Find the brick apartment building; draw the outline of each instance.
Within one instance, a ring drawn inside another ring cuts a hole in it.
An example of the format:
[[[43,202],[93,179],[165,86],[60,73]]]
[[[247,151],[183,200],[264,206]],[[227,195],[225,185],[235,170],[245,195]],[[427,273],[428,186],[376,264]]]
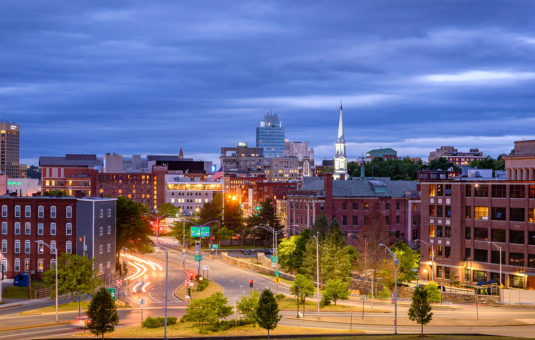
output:
[[[298,233],[312,226],[317,218],[322,215],[326,216],[329,221],[336,219],[348,237],[350,243],[354,240],[365,224],[371,208],[375,203],[379,203],[380,208],[384,215],[389,230],[398,238],[410,243],[419,237],[420,221],[420,201],[416,182],[410,181],[394,181],[389,178],[351,178],[347,180],[333,180],[332,174],[325,174],[323,178],[307,180],[302,188],[288,194],[288,225],[290,229],[289,234]]]
[[[421,244],[421,257],[420,276],[425,279],[428,272],[434,271],[434,280],[447,282],[453,275],[460,281],[466,284],[474,284],[482,280],[491,280],[500,281],[500,247],[502,251],[502,282],[506,288],[535,289],[535,182],[495,181],[473,181],[465,181],[421,182],[422,202],[422,239],[431,245]]]
[[[55,248],[61,253],[77,253],[77,237],[87,236],[104,225],[98,222],[81,221],[78,215],[88,216],[87,208],[79,206],[79,200],[71,197],[12,197],[8,195],[0,196],[0,223],[1,227],[0,238],[0,252],[5,275],[10,278],[22,272],[29,272],[39,277],[55,263],[55,253],[46,247],[39,246],[39,242],[44,242]],[[110,267],[115,271],[115,199],[95,199],[87,198],[101,204],[107,204],[107,216],[113,213],[112,218],[105,221],[105,229],[114,240],[106,242],[112,244],[112,248],[105,245],[106,249],[113,251],[113,262],[110,262]],[[98,242],[86,243],[86,250],[90,251],[96,247],[105,246]],[[97,270],[102,264],[102,260],[97,254],[90,257],[96,260]],[[84,227],[78,227],[81,223]]]
[[[95,194],[96,186],[95,184],[96,176],[102,166],[102,162],[93,154],[68,154],[63,157],[42,156],[39,160],[39,165],[41,169],[41,180],[42,192],[59,191],[64,191],[70,196],[91,196]]]

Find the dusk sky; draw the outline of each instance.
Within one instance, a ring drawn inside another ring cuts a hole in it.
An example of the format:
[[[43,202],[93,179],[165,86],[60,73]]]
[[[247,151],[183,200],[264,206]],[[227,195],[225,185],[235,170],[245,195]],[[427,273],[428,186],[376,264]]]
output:
[[[20,1],[2,1],[0,8],[0,120],[21,124],[21,162],[36,164],[39,156],[70,153],[175,154],[182,147],[186,157],[217,161],[221,146],[232,146],[242,140],[254,147],[256,127],[268,111],[278,112],[290,140],[309,141],[316,151],[316,161],[333,157],[338,124],[338,107],[343,100],[347,150],[350,161],[373,148],[392,147],[402,156],[409,155],[427,158],[429,152],[443,145],[453,145],[463,150],[476,146],[492,156],[511,151],[515,140],[535,138],[535,1],[525,1],[281,1]]]

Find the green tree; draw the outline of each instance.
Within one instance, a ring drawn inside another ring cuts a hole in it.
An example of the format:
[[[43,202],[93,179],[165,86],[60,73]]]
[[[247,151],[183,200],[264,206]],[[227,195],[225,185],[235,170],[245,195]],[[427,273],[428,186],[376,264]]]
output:
[[[331,280],[338,279],[344,281],[348,281],[352,278],[353,265],[357,256],[355,248],[351,246],[346,246],[343,233],[337,221],[333,220],[329,228],[328,234],[325,236],[325,240],[322,244],[323,250],[320,259],[320,263],[321,271],[320,276],[323,283]]]
[[[199,216],[199,223],[204,224],[204,223],[217,220],[220,221],[222,220],[222,198],[221,193],[216,193],[211,201],[204,203],[200,211]]]
[[[237,306],[238,311],[243,315],[242,319],[245,323],[252,324],[256,323],[256,309],[258,305],[260,298],[260,293],[255,290],[251,290],[249,296],[243,296],[238,303]]]
[[[326,216],[322,215],[316,219],[312,228],[312,235],[316,235],[318,231],[319,232],[321,237],[323,237],[328,233],[330,226]]]
[[[314,292],[314,282],[308,277],[299,273],[295,278],[293,284],[290,288],[290,292],[298,298],[303,307],[303,316],[305,313],[305,306],[306,298],[313,296]]]
[[[410,307],[408,313],[410,320],[415,321],[421,325],[421,335],[423,335],[423,326],[428,323],[432,320],[433,313],[431,312],[432,308],[429,302],[428,294],[428,290],[422,286],[415,287],[412,297],[412,302]]]
[[[308,241],[312,238],[312,234],[311,229],[306,229],[298,235],[292,236],[288,239],[284,239],[279,243],[278,248],[279,263],[285,271],[292,272],[296,273],[302,265],[303,260],[305,255],[306,245]]]
[[[231,239],[233,235],[233,232],[227,228],[225,227],[221,227],[223,228],[219,228],[215,233],[216,239],[222,241]]]
[[[453,167],[454,168],[455,168],[453,164],[454,163],[448,162],[448,160],[446,158],[442,157],[440,158],[431,160],[428,164],[428,168],[432,170],[436,170],[440,169],[442,170],[446,170]]]
[[[152,231],[149,221],[146,215],[148,213],[148,209],[142,204],[120,196],[117,201],[117,211],[116,224],[117,228],[116,233],[116,253],[117,261],[119,264],[120,256],[120,252],[124,246],[125,247],[140,253],[144,253],[152,251],[153,242],[150,238]]]
[[[178,208],[173,205],[170,203],[162,203],[158,208],[158,215],[163,218],[168,217],[175,217],[178,212]]]
[[[436,283],[430,283],[425,286],[425,288],[427,292],[427,296],[428,302],[432,303],[436,303],[440,302],[441,298],[441,293]]]
[[[228,300],[220,291],[206,298],[202,299],[194,299],[188,306],[183,320],[195,322],[202,330],[204,323],[218,323],[220,319],[225,318],[232,314],[232,307],[228,306]]]
[[[316,240],[313,238],[309,238],[305,246],[305,249],[302,262],[298,272],[307,276],[311,278],[315,278],[317,274],[317,259]],[[323,242],[321,239],[318,244],[319,244],[319,257],[321,263],[323,255]],[[320,281],[322,281],[323,268],[320,265]]]
[[[322,292],[322,305],[328,305],[332,301],[336,305],[337,300],[344,300],[348,299],[349,295],[348,286],[349,288],[349,282],[338,279],[334,279],[336,280],[331,280],[326,282],[325,288]]]
[[[419,273],[415,270],[418,268],[420,260],[420,256],[419,252],[412,250],[408,245],[401,241],[400,240],[392,250],[395,252],[399,261],[398,270],[399,271],[398,278],[398,282],[402,283],[411,281],[417,279]]]
[[[111,295],[106,288],[100,288],[92,298],[87,313],[88,316],[91,321],[88,325],[89,330],[96,335],[101,335],[104,339],[104,333],[114,331],[114,326],[119,323],[119,318],[117,313],[115,304]]]
[[[79,313],[81,296],[94,292],[95,290],[101,283],[97,278],[93,269],[93,261],[85,257],[74,254],[62,253],[58,258],[58,291],[59,295],[68,294],[73,302],[77,296],[79,304]],[[55,286],[55,265],[43,274],[43,281],[50,286]],[[55,298],[55,288],[51,292],[51,298]]]
[[[278,304],[273,294],[270,290],[266,289],[262,292],[256,311],[256,319],[261,328],[267,329],[268,333],[268,340],[270,337],[270,330],[275,329],[277,325],[281,318],[279,314],[279,309]]]

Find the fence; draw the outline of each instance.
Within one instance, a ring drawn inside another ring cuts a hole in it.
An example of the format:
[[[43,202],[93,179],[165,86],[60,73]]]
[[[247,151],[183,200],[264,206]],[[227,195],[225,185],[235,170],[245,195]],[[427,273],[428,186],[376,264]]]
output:
[[[43,289],[38,289],[34,291],[35,298],[42,298],[50,296],[51,292],[51,288],[41,288]]]
[[[500,303],[507,304],[535,304],[535,290],[508,289],[500,289]]]

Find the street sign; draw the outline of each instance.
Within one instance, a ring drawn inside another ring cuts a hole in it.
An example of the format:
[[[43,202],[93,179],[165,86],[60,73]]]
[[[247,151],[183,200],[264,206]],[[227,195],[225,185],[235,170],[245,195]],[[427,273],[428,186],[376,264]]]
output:
[[[202,261],[202,255],[194,255],[194,261],[200,261],[198,262]]]
[[[278,264],[276,263],[271,263],[272,267],[277,268]]]
[[[200,251],[201,249],[199,244],[196,244],[195,247],[195,253],[200,253]]]
[[[210,269],[209,265],[203,265],[202,268],[202,270],[209,270]]]
[[[119,279],[116,281],[116,284],[119,288],[122,284],[122,281],[123,280]]]
[[[219,249],[219,244],[212,244],[211,247],[211,249]]]
[[[277,269],[275,272],[275,276],[278,277],[279,277],[279,272]]]
[[[185,285],[187,286],[192,282],[188,279],[186,280],[185,281]]]
[[[271,262],[274,263],[278,263],[278,256],[271,256]]]
[[[191,281],[189,284],[189,287],[193,287],[194,285],[193,281],[192,283]]]
[[[145,303],[145,298],[143,297],[144,298],[140,298],[139,302],[140,306],[143,306]]]
[[[210,227],[208,226],[192,226],[190,232],[191,237],[210,237]]]
[[[110,293],[112,297],[114,302],[116,301],[116,292],[115,288],[107,288],[108,292],[110,292]]]
[[[280,278],[279,277],[275,277],[273,281],[276,283],[279,283],[280,282]]]

